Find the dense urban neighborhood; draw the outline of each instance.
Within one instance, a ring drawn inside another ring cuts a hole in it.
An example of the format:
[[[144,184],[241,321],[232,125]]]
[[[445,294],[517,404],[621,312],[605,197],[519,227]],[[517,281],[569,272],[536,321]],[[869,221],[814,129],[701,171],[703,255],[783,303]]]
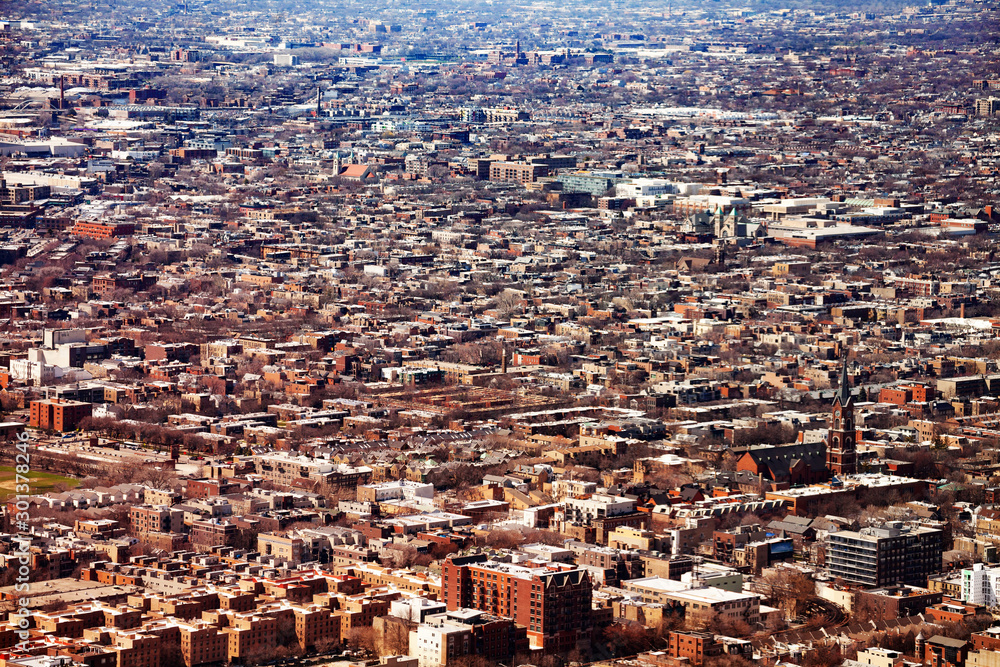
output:
[[[0,4],[0,667],[744,667],[1000,667],[1000,4],[980,0],[760,0],[470,3],[189,0],[27,0]]]

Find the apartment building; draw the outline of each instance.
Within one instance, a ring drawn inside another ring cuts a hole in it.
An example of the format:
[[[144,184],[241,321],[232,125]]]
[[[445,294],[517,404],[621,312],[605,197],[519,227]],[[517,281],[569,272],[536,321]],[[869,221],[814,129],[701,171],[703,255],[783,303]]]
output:
[[[142,612],[124,605],[117,607],[104,609],[104,627],[115,628],[125,630],[139,627],[142,621]]]
[[[303,558],[311,555],[303,539],[298,537],[289,537],[271,534],[258,534],[258,551],[265,556],[273,556],[282,561],[291,564],[299,564],[303,562]]]
[[[991,117],[1000,114],[1000,98],[994,97],[989,97],[976,100],[975,107],[976,115],[986,117]]]
[[[393,500],[432,500],[434,496],[434,488],[432,484],[420,483],[407,480],[385,482],[380,484],[366,485],[358,487],[358,494],[357,498],[359,502],[385,502]]]
[[[642,601],[647,603],[669,605],[683,610],[686,617],[700,618],[707,622],[714,618],[722,618],[734,622],[742,622],[753,625],[761,621],[760,612],[760,598],[756,595],[746,594],[709,586],[693,587],[689,584],[659,577],[648,577],[640,579],[626,581],[621,584],[625,590],[640,594]]]
[[[555,563],[530,563],[517,565],[492,561],[484,554],[448,559],[444,562],[442,578],[442,596],[450,612],[465,607],[512,619],[526,627],[530,647],[551,651],[568,651],[580,646],[588,646],[591,626],[591,581],[587,572],[575,566]]]
[[[705,659],[720,655],[723,651],[722,645],[716,641],[714,635],[700,632],[670,632],[666,652],[671,658],[685,659],[692,665],[704,665]]]
[[[480,656],[491,661],[505,661],[511,658],[516,652],[527,648],[527,638],[524,628],[518,628],[512,620],[498,617],[474,609],[460,609],[448,612],[428,615],[417,629],[410,634],[410,655],[417,658],[419,667],[442,667],[459,658],[472,655]]]
[[[983,563],[976,563],[970,568],[961,570],[962,583],[961,594],[961,600],[966,603],[983,605],[987,607],[995,607],[1000,596],[1000,567],[987,568]]]
[[[570,497],[577,497],[589,494],[593,494],[597,488],[597,483],[582,480],[568,479],[557,479],[552,482],[552,498],[558,502]]]
[[[247,591],[234,591],[219,591],[218,595],[219,605],[219,609],[228,611],[243,612],[250,611],[256,607],[256,598],[253,592]]]
[[[864,528],[859,531],[841,531],[830,534],[827,539],[826,564],[830,574],[847,582],[879,587],[900,584],[919,586],[926,585],[928,575],[937,573],[942,568],[942,531],[924,527],[907,528],[900,522],[890,522],[881,527]]]
[[[256,472],[268,480],[284,486],[292,486],[296,481],[307,480],[319,481],[331,487],[346,488],[355,488],[371,481],[372,469],[366,466],[352,466],[345,464],[339,464],[326,460],[293,455],[282,452],[277,452],[253,457]]]
[[[183,525],[183,511],[174,509],[161,505],[159,506],[140,506],[130,508],[130,518],[132,532],[139,535],[156,532],[160,533],[181,532]]]
[[[48,399],[30,402],[30,426],[36,428],[64,432],[76,430],[83,419],[92,415],[92,404],[83,402],[60,399]]]
[[[277,619],[272,616],[252,614],[234,616],[231,627],[225,628],[228,635],[228,660],[242,662],[264,656],[271,655],[276,647],[277,627]]]
[[[155,635],[147,634],[137,631],[131,631],[114,634],[114,646],[109,648],[117,654],[117,667],[160,667],[161,649],[161,638]]]
[[[391,601],[358,596],[349,598],[345,601],[343,607],[335,612],[339,619],[341,636],[341,641],[347,641],[353,629],[360,627],[371,627],[376,617],[389,614]]]
[[[180,624],[180,640],[181,652],[186,667],[196,667],[203,664],[223,662],[227,659],[227,636],[219,631],[214,625],[199,623],[190,625]]]
[[[355,577],[366,584],[377,587],[390,586],[400,591],[408,593],[429,594],[430,597],[437,596],[440,600],[440,581],[421,573],[415,573],[405,570],[398,570],[369,563],[356,562],[334,567],[335,575]]]
[[[588,524],[597,519],[628,514],[635,512],[636,505],[635,501],[626,498],[601,494],[582,497],[574,497],[566,498],[563,502],[563,513],[566,521]]]
[[[238,533],[238,528],[236,524],[215,519],[194,520],[191,525],[190,538],[192,546],[201,551],[205,551],[214,546],[231,546]]]
[[[495,162],[490,165],[490,182],[514,182],[524,184],[533,183],[549,174],[549,168],[546,164],[532,163]]]
[[[134,225],[131,223],[117,222],[77,221],[70,230],[71,234],[88,238],[97,239],[111,239],[126,236],[131,236],[134,232]]]
[[[913,616],[924,612],[928,607],[941,603],[943,596],[941,592],[933,592],[924,588],[902,585],[866,590],[855,591],[852,613],[863,618],[875,621],[889,621],[897,618]]]
[[[417,658],[419,667],[442,667],[458,658],[469,655],[471,650],[471,635],[468,628],[460,624],[454,623],[440,623],[432,625],[427,622],[417,627],[416,631],[410,632],[409,647],[409,655]]]
[[[300,650],[304,651],[321,650],[332,644],[339,642],[341,634],[341,617],[334,614],[328,609],[316,605],[312,605],[306,608],[294,608],[296,636]]]

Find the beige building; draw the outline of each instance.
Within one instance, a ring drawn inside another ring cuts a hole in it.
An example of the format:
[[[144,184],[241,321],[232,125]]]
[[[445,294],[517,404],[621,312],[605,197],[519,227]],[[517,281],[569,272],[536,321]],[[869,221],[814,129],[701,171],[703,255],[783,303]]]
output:
[[[759,596],[733,592],[713,587],[688,588],[688,584],[658,577],[649,577],[622,582],[622,587],[626,590],[640,594],[643,602],[663,604],[679,603],[684,609],[686,615],[707,620],[721,618],[734,622],[743,622],[753,625],[760,621],[760,600]]]
[[[161,638],[154,635],[144,634],[140,632],[124,632],[116,634],[114,638],[115,644],[111,649],[117,654],[117,667],[160,667]]]
[[[276,647],[277,621],[274,617],[255,615],[238,615],[233,620],[232,626],[225,629],[229,639],[228,644],[228,660],[244,662],[248,659],[259,659],[263,656],[269,656],[273,654]]]
[[[653,531],[625,526],[621,526],[608,534],[608,546],[613,549],[632,550],[663,551],[664,538],[657,536]]]
[[[227,636],[211,625],[199,623],[195,625],[181,625],[180,632],[181,651],[186,667],[195,667],[206,663],[224,662],[227,658]]]
[[[318,650],[322,651],[332,645],[339,643],[341,632],[341,617],[333,614],[329,609],[313,605],[306,608],[295,608],[295,631],[300,650],[305,651]]]
[[[258,535],[258,551],[265,556],[273,556],[289,564],[302,564],[305,546],[303,539],[296,537],[287,537],[265,533]]]

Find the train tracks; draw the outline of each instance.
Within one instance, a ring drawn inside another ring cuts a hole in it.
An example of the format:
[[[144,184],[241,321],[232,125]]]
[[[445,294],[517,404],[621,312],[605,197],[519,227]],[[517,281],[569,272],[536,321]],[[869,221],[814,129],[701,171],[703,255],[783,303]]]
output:
[[[836,634],[836,630],[846,625],[850,619],[846,611],[838,605],[825,599],[817,597],[813,597],[805,602],[802,614],[807,620],[802,624],[790,629],[773,633],[760,640],[759,644],[778,642],[793,643],[807,639],[811,633],[822,633],[830,635]]]

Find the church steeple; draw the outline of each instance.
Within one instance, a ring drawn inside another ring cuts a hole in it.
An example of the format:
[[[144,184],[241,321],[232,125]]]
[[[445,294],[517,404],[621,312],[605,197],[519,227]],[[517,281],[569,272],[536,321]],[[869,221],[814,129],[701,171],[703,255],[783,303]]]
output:
[[[845,353],[841,370],[840,382],[838,391],[835,397],[835,403],[839,402],[841,406],[845,406],[852,401],[852,395],[849,383],[847,355]]]
[[[847,356],[845,352],[841,372],[840,385],[834,398],[827,440],[827,467],[832,475],[837,476],[856,474],[857,470],[856,455],[856,429],[854,421],[854,403],[849,381],[847,366]]]

